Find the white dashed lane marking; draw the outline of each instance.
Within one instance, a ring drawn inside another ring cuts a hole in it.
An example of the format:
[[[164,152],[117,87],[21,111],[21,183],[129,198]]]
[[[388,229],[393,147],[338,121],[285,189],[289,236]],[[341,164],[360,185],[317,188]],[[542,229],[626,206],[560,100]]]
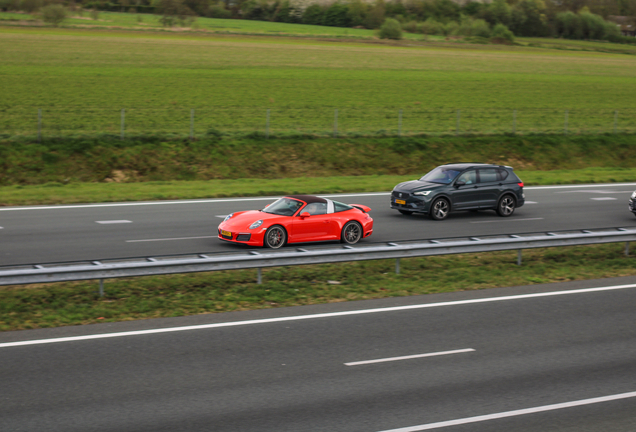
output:
[[[498,219],[482,221],[479,221],[469,222],[474,224],[481,223],[490,223],[511,222],[525,221],[538,220],[542,220],[545,218],[525,218],[521,219],[516,219],[502,220]]]
[[[107,220],[105,221],[96,221],[96,223],[101,224],[117,224],[128,223],[132,223],[132,221],[126,220]]]
[[[591,200],[600,201],[616,200],[618,198],[610,197],[599,197],[597,198],[590,198]]]
[[[419,358],[439,356],[462,353],[471,352],[476,351],[471,348],[466,348],[468,349],[463,349],[448,351],[420,354],[406,356],[387,358],[378,359],[345,363],[343,363],[347,366],[353,366],[370,364],[396,361],[412,359]]]
[[[216,238],[216,236],[202,236],[198,237],[194,237],[174,238],[150,239],[128,240],[125,241],[127,242],[146,242],[165,241],[182,240],[199,239],[212,238]]]
[[[538,202],[530,201],[525,201],[525,204],[538,204]]]

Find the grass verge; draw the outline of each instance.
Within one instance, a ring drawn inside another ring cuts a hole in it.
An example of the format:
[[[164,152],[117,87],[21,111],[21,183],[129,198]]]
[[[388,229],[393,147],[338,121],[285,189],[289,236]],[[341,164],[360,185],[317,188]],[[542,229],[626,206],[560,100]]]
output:
[[[523,266],[516,266],[516,251],[512,251],[450,256],[401,259],[401,275],[394,274],[394,260],[384,260],[325,265],[274,268],[263,270],[263,285],[256,284],[256,270],[249,270],[110,280],[106,281],[104,298],[98,298],[96,281],[30,286],[0,287],[0,330],[5,331],[141,319],[336,302],[470,290],[489,288],[636,275],[634,256],[624,257],[622,244],[611,244],[523,251]]]

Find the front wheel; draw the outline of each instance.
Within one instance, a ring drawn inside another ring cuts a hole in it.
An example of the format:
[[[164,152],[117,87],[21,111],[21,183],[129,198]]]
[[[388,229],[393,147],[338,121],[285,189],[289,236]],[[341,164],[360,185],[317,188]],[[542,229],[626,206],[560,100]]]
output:
[[[434,200],[431,206],[429,214],[433,220],[441,220],[446,219],[450,211],[450,204],[446,199],[442,198],[437,198],[439,199]]]
[[[503,217],[507,217],[513,214],[515,209],[516,205],[515,199],[510,195],[506,195],[500,199],[497,208],[497,212],[499,216]]]
[[[287,235],[285,231],[281,226],[276,225],[271,227],[266,231],[264,241],[264,246],[274,249],[278,249],[284,245],[287,239]]]
[[[348,244],[354,244],[358,242],[362,237],[362,228],[359,223],[352,221],[348,221],[345,225],[342,230],[341,241]]]

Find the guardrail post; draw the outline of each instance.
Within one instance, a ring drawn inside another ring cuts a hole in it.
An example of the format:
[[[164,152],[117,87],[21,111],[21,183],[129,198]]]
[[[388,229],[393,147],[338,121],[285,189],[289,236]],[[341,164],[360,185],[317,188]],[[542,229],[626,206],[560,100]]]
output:
[[[517,260],[517,264],[519,267],[522,263],[522,250],[520,249],[518,249]]]
[[[626,242],[625,245],[625,256],[629,256],[629,242]]]
[[[121,112],[121,140],[124,140],[125,120],[125,109],[122,109]]]
[[[41,135],[42,117],[42,112],[41,108],[38,108],[38,143],[42,142],[41,141]]]
[[[101,279],[99,281],[99,295],[100,297],[104,297],[104,281],[105,280]]]
[[[456,117],[456,135],[459,135],[460,126],[461,112],[460,110],[457,110]]]
[[[613,133],[616,134],[617,132],[617,123],[618,111],[615,111],[614,114],[614,124]]]
[[[190,118],[190,141],[192,141],[194,137],[193,135],[194,131],[194,109],[191,109]]]
[[[257,284],[262,284],[262,270],[263,269],[259,268],[257,270]]]
[[[333,134],[334,138],[336,138],[338,134],[338,109],[335,109],[334,118],[334,130]]]
[[[400,273],[400,258],[397,258],[395,264],[395,272],[398,276]]]

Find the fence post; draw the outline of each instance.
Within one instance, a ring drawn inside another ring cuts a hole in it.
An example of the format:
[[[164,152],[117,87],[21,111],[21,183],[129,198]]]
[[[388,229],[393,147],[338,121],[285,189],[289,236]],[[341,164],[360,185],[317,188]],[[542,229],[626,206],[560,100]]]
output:
[[[41,141],[41,132],[42,116],[42,112],[41,108],[38,108],[38,143],[42,142]]]
[[[519,267],[522,263],[522,250],[520,249],[518,249],[517,260],[517,264]]]
[[[625,245],[625,256],[629,256],[629,242],[626,242]]]
[[[121,140],[124,140],[125,120],[125,109],[122,109],[121,112]]]
[[[333,135],[335,139],[336,138],[338,133],[338,109],[335,109],[334,118],[334,131]]]
[[[402,114],[403,110],[401,109],[399,110],[398,125],[398,136],[401,136],[402,126]]]
[[[104,281],[105,280],[101,279],[99,281],[99,295],[100,297],[104,297]]]
[[[194,137],[193,138],[194,128],[194,109],[191,109],[190,122],[190,141],[192,141]]]
[[[513,126],[512,133],[515,134],[516,134],[516,119],[517,109],[513,110]]]
[[[456,135],[458,135],[459,134],[460,126],[461,111],[459,110],[457,110],[456,119]]]
[[[266,114],[266,139],[270,138],[269,137],[269,133],[270,117],[270,109],[267,109]]]
[[[259,268],[257,270],[257,284],[262,284],[262,270],[263,269]]]
[[[395,272],[398,276],[400,273],[400,260],[401,259],[397,258],[395,264]]]
[[[565,110],[564,130],[564,134],[567,134],[568,132],[568,110]]]
[[[615,135],[617,132],[617,121],[618,111],[615,111],[614,116],[614,126],[613,131]]]

